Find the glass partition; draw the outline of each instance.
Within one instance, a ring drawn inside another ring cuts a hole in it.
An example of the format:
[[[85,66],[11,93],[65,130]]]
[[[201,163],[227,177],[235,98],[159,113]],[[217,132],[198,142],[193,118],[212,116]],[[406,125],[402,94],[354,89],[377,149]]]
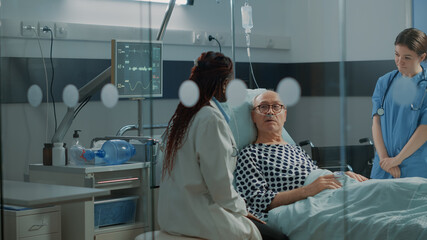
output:
[[[1,23],[1,133],[2,181],[4,188],[2,192],[3,239],[38,236],[51,239],[89,239],[100,238],[133,239],[140,234],[154,229],[154,193],[158,181],[154,170],[159,136],[165,129],[166,117],[161,117],[155,102],[170,101],[170,95],[163,98],[163,58],[162,39],[156,39],[168,4],[127,1],[31,1],[1,1],[0,13]],[[133,94],[117,90],[112,74],[126,69],[120,84],[129,84]],[[34,220],[32,229],[28,230],[15,227],[29,214],[36,216],[41,222]],[[126,55],[120,66],[116,66],[117,59],[112,58],[117,53]],[[124,46],[115,47],[116,42],[135,43]],[[136,43],[145,43],[141,48]],[[141,65],[133,60],[141,60]]]
[[[249,113],[266,113],[266,118],[285,113],[281,144],[288,143],[311,164],[311,170],[318,168],[339,172],[352,171],[369,179],[374,162],[372,97],[379,77],[396,69],[394,40],[403,29],[414,26],[426,32],[413,4],[423,6],[420,0],[361,0],[357,1],[335,0],[270,0],[266,1],[244,0],[196,0],[187,5],[133,1],[105,0],[33,0],[0,0],[0,69],[1,79],[0,98],[2,207],[2,237],[7,240],[20,234],[8,230],[13,229],[10,219],[18,218],[26,211],[51,218],[53,231],[42,233],[54,239],[133,239],[142,233],[160,229],[157,219],[157,203],[163,163],[162,149],[165,140],[162,136],[178,105],[193,106],[199,98],[199,88],[189,78],[200,54],[209,51],[220,52],[234,60],[234,79],[228,85],[226,94],[228,101],[223,107],[230,117],[229,126],[241,154],[245,146],[256,141],[259,133]],[[340,239],[352,238],[347,234],[354,224],[351,212],[352,196],[347,190],[337,197],[336,222],[333,237]],[[125,164],[107,165],[103,153],[112,139],[131,143],[136,152]],[[271,191],[275,193],[301,188],[308,179],[308,169],[300,172],[287,165],[291,174]],[[253,104],[253,98],[262,92],[258,88],[277,91],[281,104]],[[79,187],[79,189],[66,189],[67,195],[34,200],[43,187],[39,185],[18,185],[23,183],[57,185],[62,186],[45,194],[59,193],[67,187]],[[268,217],[266,206],[258,216],[258,208],[245,198],[238,180],[235,184],[237,192],[244,197],[249,211],[259,218]],[[121,209],[114,204],[125,205],[120,217],[112,218],[99,212],[104,208]],[[85,197],[76,197],[73,191],[87,191]],[[290,237],[305,238],[296,231],[287,233]],[[335,173],[336,179],[348,179],[339,173]],[[421,107],[425,100],[420,95]]]
[[[266,3],[258,1],[230,1],[234,12],[232,33],[236,42],[234,50],[236,67],[236,78],[243,79],[249,89],[262,88],[270,89],[279,93],[282,101],[287,107],[285,127],[291,138],[285,138],[287,143],[293,141],[302,147],[321,170],[330,170],[341,183],[343,190],[330,195],[323,192],[312,199],[270,210],[268,214],[268,224],[281,229],[292,239],[328,238],[347,239],[372,238],[375,233],[363,227],[365,235],[356,233],[357,215],[358,208],[354,204],[363,202],[362,198],[373,197],[377,194],[352,185],[354,179],[363,180],[371,177],[372,167],[375,178],[379,178],[376,172],[392,172],[392,168],[379,167],[378,154],[375,161],[374,137],[376,112],[372,109],[378,107],[372,97],[379,78],[389,72],[401,67],[393,58],[395,50],[395,39],[402,30],[412,27],[412,16],[417,10],[412,4],[422,6],[421,1],[350,1],[343,0],[331,1],[308,1],[270,1]],[[314,179],[308,178],[301,181],[301,172],[296,176],[297,166],[290,167],[293,182],[280,179],[282,173],[264,170],[262,164],[270,163],[267,147],[257,146],[248,150],[254,155],[263,149],[264,157],[253,157],[260,163],[253,163],[257,168],[252,171],[267,177],[263,178],[268,187],[257,181],[251,184],[254,177],[249,170],[237,170],[237,187],[254,213],[261,211],[263,201],[275,201],[270,199],[255,196],[254,191],[261,195],[272,191],[283,192],[283,184],[287,184],[285,190],[293,189],[296,182],[310,183]],[[423,88],[412,88],[404,83],[395,90],[392,101],[404,102],[407,113],[412,116],[414,108],[409,108],[411,100],[423,103]],[[383,135],[386,141],[394,141],[406,134],[398,134],[393,129]],[[372,219],[388,212],[387,206],[374,206]],[[425,155],[421,147],[413,156],[425,166]],[[298,211],[297,218],[302,214],[307,221],[290,222],[292,211]],[[372,226],[383,231],[388,228],[371,219]],[[328,221],[328,225],[316,229],[314,221]],[[397,216],[409,214],[410,210],[403,207]],[[244,18],[251,6],[252,22]],[[320,203],[322,196],[329,196],[329,204]],[[392,236],[399,236],[403,230],[393,230]],[[424,45],[418,55],[421,59],[426,50]],[[396,156],[401,149],[394,153],[387,147],[388,154]],[[406,165],[401,163],[398,167],[404,173]],[[416,70],[422,80],[417,84],[422,84],[423,72]],[[388,207],[400,209],[399,204],[395,203]],[[335,212],[334,216],[326,214],[329,210]],[[422,27],[422,21],[418,20],[418,28]],[[268,138],[267,145],[275,140]],[[301,230],[295,225],[307,227]],[[421,140],[420,145],[424,145],[425,140]],[[322,236],[317,230],[326,233]],[[324,213],[330,217],[322,218]],[[365,185],[375,182],[370,180]],[[421,227],[417,232],[424,232]],[[246,189],[257,189],[252,192]],[[270,173],[276,177],[268,177]],[[271,115],[273,110],[268,110]]]

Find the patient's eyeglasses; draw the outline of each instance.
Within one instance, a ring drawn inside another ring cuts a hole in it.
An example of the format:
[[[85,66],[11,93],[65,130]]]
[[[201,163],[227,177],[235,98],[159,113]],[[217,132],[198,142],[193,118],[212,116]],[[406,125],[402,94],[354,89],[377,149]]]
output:
[[[262,104],[252,108],[262,114],[267,114],[269,112],[270,108],[272,109],[274,114],[278,114],[282,112],[282,109],[286,108],[283,106],[285,105],[277,104],[270,104],[272,105],[266,104]]]

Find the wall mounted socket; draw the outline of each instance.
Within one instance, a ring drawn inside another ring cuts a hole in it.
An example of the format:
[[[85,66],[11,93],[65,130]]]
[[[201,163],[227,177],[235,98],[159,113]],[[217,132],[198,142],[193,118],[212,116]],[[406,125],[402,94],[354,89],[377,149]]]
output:
[[[221,45],[225,45],[225,40],[224,35],[220,33],[216,33],[214,36],[220,43]]]
[[[38,34],[40,38],[50,38],[51,36],[51,32],[50,32],[51,30],[53,35],[54,31],[54,23],[50,22],[39,22],[38,25]],[[49,30],[50,28],[50,31],[47,31],[45,30],[46,26]]]
[[[203,45],[205,41],[204,42],[205,35],[204,37],[204,33],[196,31],[194,31],[193,34],[193,44],[196,45]]]
[[[20,24],[20,30],[21,36],[29,37],[33,37],[36,36],[37,28],[37,22],[27,21],[21,21]]]
[[[66,38],[67,36],[68,31],[68,27],[67,24],[63,23],[55,23],[54,29],[55,37],[56,38]]]
[[[225,42],[224,39],[223,34],[219,33],[209,32],[205,32],[204,38],[205,36],[206,45],[217,46],[218,46],[218,42],[222,47],[225,46]],[[213,38],[210,42],[209,40],[209,36],[211,36],[217,40],[216,42]]]
[[[215,37],[215,34],[213,33],[205,32],[204,35],[205,43],[206,41],[207,45],[211,45],[213,46],[217,44],[215,40],[213,40],[209,41],[209,36]]]

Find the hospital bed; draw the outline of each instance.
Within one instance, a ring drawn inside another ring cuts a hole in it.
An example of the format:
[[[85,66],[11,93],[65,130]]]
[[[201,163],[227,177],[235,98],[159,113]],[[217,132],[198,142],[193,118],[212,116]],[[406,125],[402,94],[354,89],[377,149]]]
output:
[[[280,230],[292,239],[351,239],[427,239],[427,204],[425,204],[427,193],[427,179],[417,178],[389,180],[370,180],[366,182],[360,183],[343,175],[341,180],[345,184],[343,188],[336,190],[326,190],[316,195],[289,205],[279,207],[269,211],[268,224]],[[266,90],[257,89],[248,91],[248,95],[245,104],[239,107],[231,109],[229,105],[223,105],[224,109],[230,116],[229,124],[235,138],[236,144],[239,150],[256,139],[256,130],[250,118],[252,98]],[[134,240],[141,240],[156,239],[160,240],[177,239],[195,239],[184,237],[176,237],[160,231],[154,231],[140,235]],[[360,166],[353,162],[351,167],[366,176],[369,171],[369,159],[372,159],[373,147],[371,143],[362,145],[362,153],[366,149],[369,153],[367,159]],[[321,152],[330,149],[318,148],[313,146],[314,152],[313,159],[327,159],[329,155]],[[315,180],[317,174],[331,174],[327,170],[319,169],[310,174],[306,184]],[[290,144],[296,144],[284,128],[281,136]],[[352,155],[352,147],[347,151]],[[322,155],[320,158],[315,154]],[[410,238],[399,238],[404,236]]]
[[[345,146],[345,169],[349,170],[362,175],[368,178],[370,177],[375,152],[373,142],[368,138],[363,138],[359,140],[360,145],[349,145]],[[333,171],[341,171],[341,165],[340,156],[342,147],[338,146],[327,146],[321,147],[315,146],[310,140],[300,141],[299,144],[302,147],[308,145],[311,147],[311,157],[317,166],[321,168],[326,169]]]
[[[359,182],[344,175],[337,175],[344,186],[337,190],[326,190],[316,195],[289,205],[279,207],[269,211],[268,224],[280,230],[291,239],[406,239],[427,239],[427,183],[427,179],[419,178],[394,179],[390,180],[371,180],[363,182]],[[239,149],[254,141],[256,137],[256,130],[250,117],[252,99],[265,90],[264,89],[249,90],[245,104],[230,111],[230,126]],[[346,161],[352,171],[369,177],[374,155],[374,147],[372,142],[367,138],[359,140],[360,145],[345,146],[346,154]],[[340,146],[326,147],[317,147],[311,144],[312,158],[317,161],[317,165],[322,168],[330,168],[334,166],[340,170]],[[326,169],[319,169],[311,173],[305,184],[309,184],[321,175],[332,173]],[[294,141],[283,127],[282,136],[286,142],[296,145]]]
[[[242,149],[247,145],[255,141],[257,133],[256,134],[256,129],[252,121],[250,112],[252,108],[252,102],[255,96],[256,96],[267,90],[265,89],[255,89],[253,90],[248,90],[246,98],[244,103],[240,106],[236,107],[232,107],[227,104],[222,104],[223,111],[228,114],[230,118],[229,125],[235,139],[236,143],[238,149]],[[154,239],[158,240],[179,239],[195,239],[193,238],[182,237],[177,238],[177,236],[170,235],[165,232],[157,230],[155,231],[147,232],[136,237],[135,240],[149,240]],[[284,127],[282,130],[282,136],[285,141],[292,145],[296,145],[296,143],[291,137],[288,133]],[[158,156],[159,162],[157,162],[156,166],[162,166],[161,157],[162,153],[159,151]],[[162,174],[159,171],[158,175]]]

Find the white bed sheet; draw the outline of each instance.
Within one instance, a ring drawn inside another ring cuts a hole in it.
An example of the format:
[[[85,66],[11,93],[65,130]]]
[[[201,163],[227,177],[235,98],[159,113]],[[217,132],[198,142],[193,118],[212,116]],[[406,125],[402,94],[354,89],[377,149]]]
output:
[[[346,183],[343,188],[336,190],[326,190],[313,197],[273,209],[269,213],[268,224],[280,230],[293,240],[304,239],[403,239],[427,239],[427,179],[415,177],[411,178],[382,180],[370,180],[360,183],[346,176],[340,180],[343,181],[346,177]],[[319,176],[332,173],[326,170],[319,170],[312,171],[305,184],[309,184]]]

